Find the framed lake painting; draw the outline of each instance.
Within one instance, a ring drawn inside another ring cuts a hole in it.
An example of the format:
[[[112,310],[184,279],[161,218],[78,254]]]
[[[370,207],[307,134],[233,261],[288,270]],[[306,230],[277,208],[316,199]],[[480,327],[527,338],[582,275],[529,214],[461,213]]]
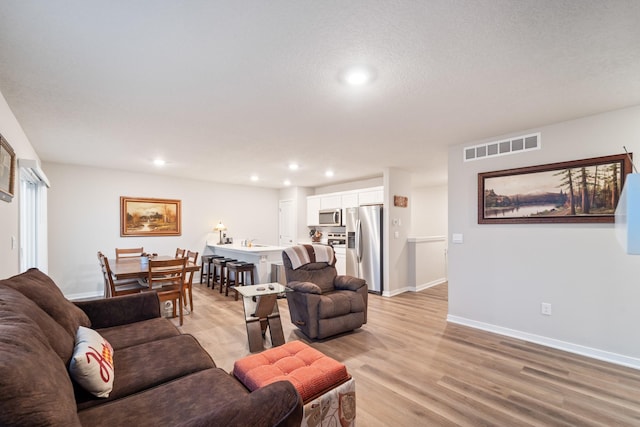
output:
[[[176,236],[181,235],[181,200],[120,197],[121,213],[121,236]]]
[[[626,175],[632,170],[631,153],[580,160],[483,173],[478,174],[478,224],[552,223],[599,223],[614,222],[615,211]]]

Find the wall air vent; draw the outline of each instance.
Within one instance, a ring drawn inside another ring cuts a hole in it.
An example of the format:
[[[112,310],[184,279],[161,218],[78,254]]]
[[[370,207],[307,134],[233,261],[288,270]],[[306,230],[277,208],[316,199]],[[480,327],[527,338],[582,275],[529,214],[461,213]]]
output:
[[[533,150],[541,149],[541,133],[535,133],[486,143],[464,148],[463,159],[465,162],[503,155],[513,154]]]

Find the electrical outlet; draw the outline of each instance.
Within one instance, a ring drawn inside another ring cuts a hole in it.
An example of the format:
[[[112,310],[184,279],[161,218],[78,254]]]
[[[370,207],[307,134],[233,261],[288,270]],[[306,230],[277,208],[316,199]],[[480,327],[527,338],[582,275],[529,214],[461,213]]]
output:
[[[549,303],[541,303],[541,314],[544,315],[550,316],[552,315],[552,311],[551,304]]]

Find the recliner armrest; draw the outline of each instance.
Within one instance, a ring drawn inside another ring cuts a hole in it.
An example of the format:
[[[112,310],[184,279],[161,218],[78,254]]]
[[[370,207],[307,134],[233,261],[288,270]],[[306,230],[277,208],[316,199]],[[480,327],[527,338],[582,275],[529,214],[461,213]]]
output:
[[[297,292],[315,294],[322,294],[320,287],[313,283],[309,282],[291,281],[286,286],[293,290]]]
[[[339,290],[347,290],[356,291],[362,287],[367,285],[365,279],[357,278],[352,276],[344,275],[337,275],[334,280],[334,287]]]

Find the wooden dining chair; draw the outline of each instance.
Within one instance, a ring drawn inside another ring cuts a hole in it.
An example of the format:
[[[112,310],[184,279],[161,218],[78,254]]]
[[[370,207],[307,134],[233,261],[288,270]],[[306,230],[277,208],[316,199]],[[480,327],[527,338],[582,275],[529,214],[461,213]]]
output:
[[[116,248],[115,251],[116,255],[116,259],[127,257],[141,257],[144,252],[143,246],[139,248]]]
[[[149,259],[149,263],[147,280],[149,289],[157,292],[161,304],[167,301],[173,301],[173,317],[176,317],[176,309],[178,309],[180,326],[183,326],[183,289],[185,278],[185,269],[188,258],[174,258],[176,259],[160,260]]]
[[[147,289],[146,285],[142,283],[137,279],[124,279],[118,280],[114,279],[108,260],[101,251],[97,253],[103,276],[104,284],[104,294],[105,298],[138,293]]]
[[[178,248],[176,249],[175,258],[178,258],[185,257],[186,250],[184,249]]]
[[[193,307],[192,286],[193,278],[195,271],[193,268],[192,270],[187,272],[186,275],[183,287],[183,299],[185,307],[187,306],[187,291],[189,296],[188,300],[189,304],[189,310],[193,312]],[[186,253],[187,264],[192,263],[197,265],[198,257],[198,252],[193,252],[189,250]]]

